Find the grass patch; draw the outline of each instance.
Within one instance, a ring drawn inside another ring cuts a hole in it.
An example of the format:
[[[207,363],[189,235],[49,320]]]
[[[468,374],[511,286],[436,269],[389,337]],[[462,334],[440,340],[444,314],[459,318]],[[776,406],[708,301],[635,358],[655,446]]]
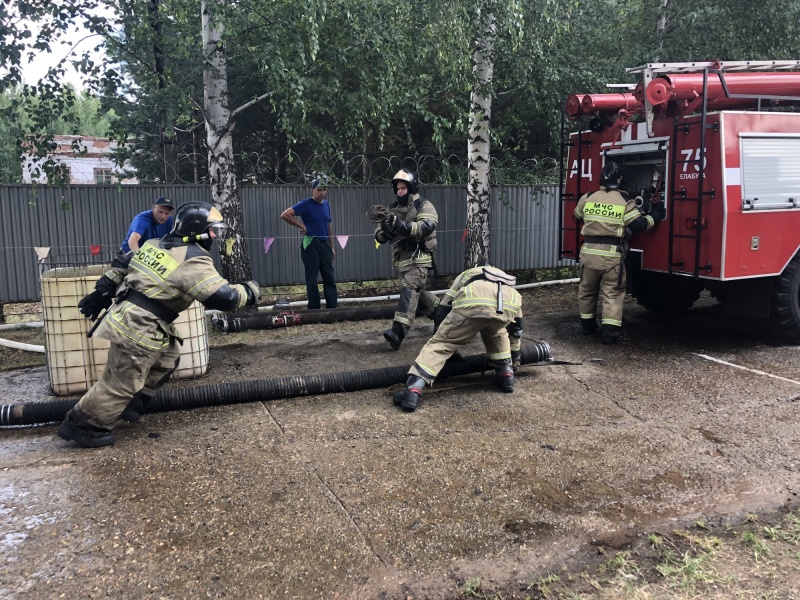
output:
[[[686,600],[700,598],[749,600],[786,599],[796,596],[800,575],[800,509],[785,507],[779,511],[763,515],[745,514],[738,522],[712,524],[697,520],[692,526],[667,533],[653,532],[639,536],[622,549],[611,550],[602,546],[573,559],[558,572],[547,570],[529,575],[527,587],[513,584],[489,586],[479,577],[468,579],[459,598],[501,598],[505,600],[589,600],[630,599],[637,600],[676,599]]]

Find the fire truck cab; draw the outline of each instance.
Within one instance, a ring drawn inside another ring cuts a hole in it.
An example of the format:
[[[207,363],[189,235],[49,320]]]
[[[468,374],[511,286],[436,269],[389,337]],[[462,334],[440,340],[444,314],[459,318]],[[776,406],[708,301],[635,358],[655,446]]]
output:
[[[643,78],[638,84],[626,85],[618,93],[573,95],[567,99],[563,148],[568,152],[563,164],[561,258],[578,259],[581,244],[580,225],[572,213],[581,195],[598,189],[600,172],[606,161],[616,161],[624,167],[623,187],[645,213],[653,202],[664,201],[667,218],[649,232],[631,236],[626,261],[628,291],[648,310],[675,311],[689,308],[705,288],[723,304],[727,312],[765,318],[783,339],[800,343],[800,111],[800,82],[800,61],[711,62],[695,63],[657,63],[626,70]],[[580,125],[569,134],[567,123]]]

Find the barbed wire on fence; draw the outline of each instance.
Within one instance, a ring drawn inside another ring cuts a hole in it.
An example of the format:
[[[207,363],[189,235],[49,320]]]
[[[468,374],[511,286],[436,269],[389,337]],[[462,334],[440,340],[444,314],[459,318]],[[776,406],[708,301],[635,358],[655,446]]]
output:
[[[444,156],[431,155],[407,156],[391,155],[379,156],[360,154],[346,156],[341,153],[327,156],[316,153],[305,155],[292,151],[279,158],[267,153],[247,152],[235,155],[240,182],[244,184],[307,184],[318,174],[325,174],[332,184],[386,184],[400,168],[405,168],[415,172],[421,184],[466,185],[469,171],[466,157],[454,153]],[[558,160],[548,157],[535,157],[524,159],[507,156],[493,156],[491,160],[491,182],[496,185],[553,183],[558,180],[559,166]],[[191,154],[180,154],[178,160],[181,165],[194,165],[197,155]],[[181,180],[182,183],[195,183]]]

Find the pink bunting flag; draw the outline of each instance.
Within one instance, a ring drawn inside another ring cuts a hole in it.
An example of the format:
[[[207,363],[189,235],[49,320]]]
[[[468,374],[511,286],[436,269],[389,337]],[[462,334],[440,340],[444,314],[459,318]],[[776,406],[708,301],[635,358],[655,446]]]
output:
[[[264,251],[265,255],[269,250],[271,246],[275,239],[274,237],[265,237],[263,240]]]
[[[468,229],[467,231],[466,227],[462,235],[461,240],[462,243],[465,243],[468,233]]]
[[[96,245],[90,244],[89,248],[90,250],[91,255],[96,256],[100,254],[101,250],[101,245]]]
[[[341,248],[344,249],[349,239],[349,235],[337,235],[336,237],[338,241]]]

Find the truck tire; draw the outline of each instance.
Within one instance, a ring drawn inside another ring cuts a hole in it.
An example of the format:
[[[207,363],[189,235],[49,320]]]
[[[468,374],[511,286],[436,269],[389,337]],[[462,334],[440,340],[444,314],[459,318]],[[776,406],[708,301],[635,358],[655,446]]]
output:
[[[638,304],[649,310],[657,312],[679,312],[689,309],[699,297],[703,287],[701,283],[691,278],[644,271],[639,271],[634,274],[633,295],[636,299]]]
[[[771,294],[769,322],[774,335],[780,339],[791,342],[800,342],[800,256],[795,256],[788,264],[782,273],[774,279]]]

